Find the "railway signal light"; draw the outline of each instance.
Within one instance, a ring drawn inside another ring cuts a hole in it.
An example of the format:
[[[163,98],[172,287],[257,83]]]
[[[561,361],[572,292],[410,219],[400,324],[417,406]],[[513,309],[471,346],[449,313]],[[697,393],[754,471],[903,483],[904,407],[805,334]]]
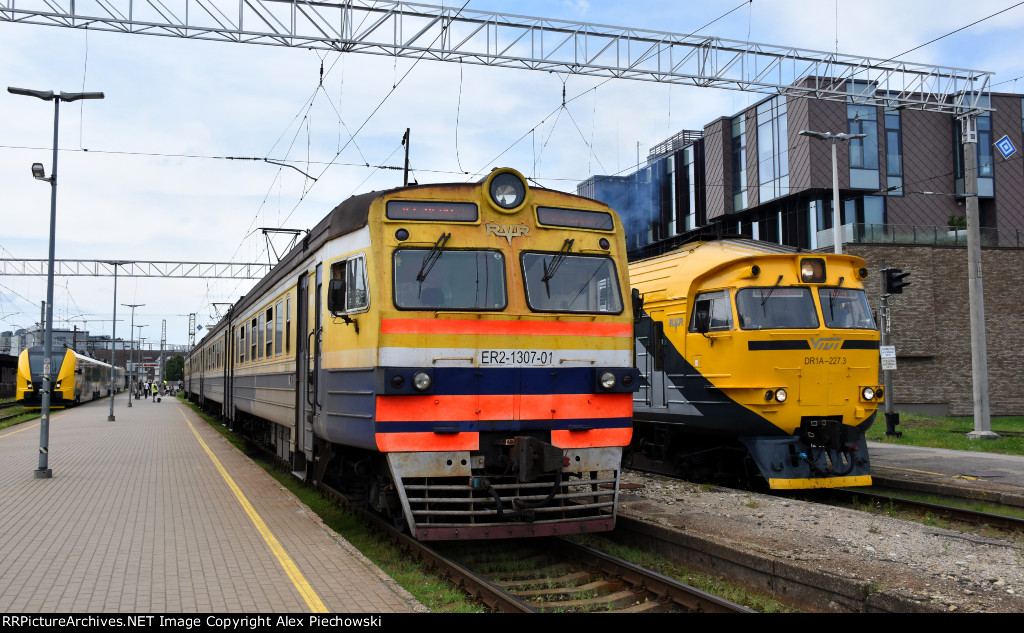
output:
[[[903,287],[910,285],[911,282],[903,281],[906,277],[910,275],[910,272],[904,272],[900,269],[889,268],[884,270],[885,290],[886,294],[899,294],[903,292]]]

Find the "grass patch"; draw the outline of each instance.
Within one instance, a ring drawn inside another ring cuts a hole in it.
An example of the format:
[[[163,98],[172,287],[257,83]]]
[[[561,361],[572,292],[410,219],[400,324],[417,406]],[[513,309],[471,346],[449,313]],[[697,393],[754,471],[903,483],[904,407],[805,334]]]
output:
[[[27,410],[23,407],[19,406],[12,406],[0,410],[4,418],[8,418],[0,422],[0,430],[15,426],[28,421],[40,418],[40,410]]]
[[[974,430],[973,418],[943,418],[901,413],[897,430],[903,433],[901,438],[885,436],[885,423],[880,419],[868,432],[868,440],[891,444],[928,447],[1012,455],[1024,455],[1024,417],[1000,417],[991,419],[991,430],[1000,436],[999,439],[969,439],[966,434]]]

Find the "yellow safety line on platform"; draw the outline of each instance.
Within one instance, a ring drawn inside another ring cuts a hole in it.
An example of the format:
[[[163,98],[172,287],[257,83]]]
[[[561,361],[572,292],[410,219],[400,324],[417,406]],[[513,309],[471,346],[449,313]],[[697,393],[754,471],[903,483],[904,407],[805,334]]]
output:
[[[200,436],[198,432],[182,411],[179,411],[214,464],[265,541],[273,552],[302,597],[313,612],[324,613],[329,611],[319,598],[290,557],[234,481],[223,466]]]

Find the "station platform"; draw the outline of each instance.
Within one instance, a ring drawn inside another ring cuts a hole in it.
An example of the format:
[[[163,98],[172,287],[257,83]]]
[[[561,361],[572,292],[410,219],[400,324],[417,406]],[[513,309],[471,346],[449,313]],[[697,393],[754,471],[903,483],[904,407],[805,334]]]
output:
[[[1002,455],[992,453],[916,447],[875,442],[868,442],[873,486],[910,488],[920,492],[982,500],[1007,505],[1024,507],[1024,456]]]
[[[426,608],[319,519],[293,495],[174,398],[128,401],[126,393],[115,397],[114,421],[108,421],[110,402],[107,398],[67,410],[54,410],[50,420],[48,464],[52,478],[35,478],[39,460],[40,427],[38,419],[0,431],[0,613],[361,613],[372,614],[426,612]]]

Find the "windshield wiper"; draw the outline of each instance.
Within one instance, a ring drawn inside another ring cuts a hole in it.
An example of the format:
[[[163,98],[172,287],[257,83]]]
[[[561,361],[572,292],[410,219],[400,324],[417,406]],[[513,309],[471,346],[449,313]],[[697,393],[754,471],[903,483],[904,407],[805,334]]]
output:
[[[566,239],[561,249],[550,261],[550,265],[546,262],[542,262],[544,274],[541,280],[545,284],[547,292],[548,298],[550,298],[550,291],[549,282],[554,276],[556,271],[565,260],[573,245],[575,239]]]
[[[766,303],[768,299],[772,294],[776,288],[780,285],[783,279],[783,275],[780,275],[777,281],[774,286],[769,289],[767,293],[763,297],[761,304],[763,311],[764,311]]]
[[[451,233],[446,233],[442,232],[442,234],[431,249],[424,258],[421,268],[416,277],[417,280],[420,284],[420,289],[422,289],[422,284],[434,265],[441,256],[447,241],[451,238]]]
[[[844,278],[840,276],[838,285],[830,294],[830,316],[834,321],[834,302],[840,288],[841,288]]]

